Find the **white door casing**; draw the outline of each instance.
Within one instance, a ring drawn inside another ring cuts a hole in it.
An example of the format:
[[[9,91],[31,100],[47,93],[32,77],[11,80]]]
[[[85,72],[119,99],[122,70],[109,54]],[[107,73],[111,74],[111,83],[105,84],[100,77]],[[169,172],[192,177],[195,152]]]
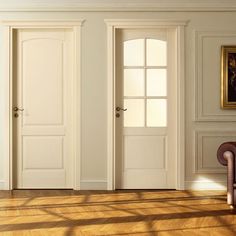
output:
[[[151,30],[165,29],[168,31],[172,31],[173,43],[172,48],[174,51],[173,63],[174,63],[172,72],[175,78],[172,79],[176,81],[176,97],[175,95],[176,102],[174,103],[172,108],[176,109],[176,117],[173,118],[176,120],[175,130],[176,128],[176,135],[175,139],[176,145],[176,152],[172,153],[175,157],[176,164],[175,167],[175,173],[174,180],[175,178],[174,188],[179,189],[184,189],[184,27],[187,23],[185,21],[157,20],[123,20],[106,20],[108,32],[108,104],[108,147],[107,151],[108,159],[108,184],[107,189],[111,190],[115,189],[116,179],[116,160],[117,156],[116,149],[116,132],[115,128],[116,120],[115,116],[116,100],[116,55],[117,51],[115,45],[116,45],[117,35],[119,30],[130,29],[153,29]]]
[[[25,59],[24,63],[32,63],[35,67],[37,61],[41,59],[41,66],[52,74],[47,76],[53,78],[48,85],[44,87],[44,94],[48,95],[53,91],[55,96],[48,99],[42,98],[42,100],[38,99],[39,106],[35,106],[34,102],[28,99],[26,103],[29,108],[25,108],[23,112],[19,112],[19,118],[18,123],[22,118],[22,124],[26,125],[17,136],[22,138],[24,145],[30,147],[20,152],[29,156],[37,149],[41,151],[35,155],[33,160],[25,159],[25,163],[17,166],[26,167],[27,171],[31,169],[38,172],[45,167],[47,168],[45,176],[41,175],[42,179],[46,179],[48,183],[43,187],[39,181],[32,188],[70,188],[79,189],[80,187],[80,119],[80,75],[81,71],[80,60],[80,55],[81,51],[80,44],[80,32],[83,20],[61,21],[49,21],[45,20],[39,21],[13,21],[9,20],[1,23],[5,26],[5,38],[7,46],[6,58],[10,58],[5,65],[9,72],[8,76],[8,90],[7,99],[9,107],[7,130],[6,135],[9,139],[8,143],[9,151],[6,155],[6,178],[8,181],[6,189],[14,189],[13,176],[15,163],[13,157],[14,150],[13,139],[13,129],[15,98],[13,100],[13,88],[15,85],[13,81],[16,76],[15,69],[12,65],[17,61],[13,51],[17,42],[14,37],[15,33],[19,30],[27,32],[29,38],[24,41],[32,42],[25,47],[29,57],[33,43],[40,45],[45,38],[50,39],[46,42],[49,53],[54,51],[55,55],[50,55],[44,59],[49,60],[48,69],[46,63],[42,59],[47,50],[38,50],[38,60],[35,54],[33,61]],[[57,159],[49,158],[49,157],[58,156],[56,169],[61,171],[68,168],[67,164],[71,165],[70,173],[63,173],[64,177],[58,177],[57,175],[47,176],[49,169],[56,163],[52,163]],[[27,96],[21,96],[21,101],[30,96],[39,95],[43,85],[39,83],[39,89],[35,88],[30,91]],[[31,81],[28,78],[28,83],[22,84],[25,90],[25,85],[31,86],[35,81],[37,86],[37,75],[35,76],[33,68],[24,71],[29,75],[33,72],[35,79]],[[30,39],[32,35],[30,31],[40,32],[40,30],[49,35],[39,37],[38,41]],[[18,187],[22,187],[22,181],[31,178],[28,172],[18,183]],[[39,117],[41,113],[36,107],[43,109],[43,113],[48,109],[48,113],[43,117]],[[57,63],[62,63],[62,68],[56,72]],[[31,179],[24,188],[31,188]],[[65,82],[65,76],[70,77],[68,85]],[[53,111],[49,108],[53,103],[56,104]],[[60,59],[49,61],[57,55]],[[61,80],[54,79],[60,77],[60,72],[63,77]],[[46,149],[50,150],[50,154],[44,152]],[[45,155],[43,161],[38,157]],[[67,163],[66,154],[70,157]],[[54,44],[50,44],[50,40],[54,40]],[[67,127],[63,127],[65,123],[70,125]],[[53,180],[49,181],[50,177],[54,178],[54,185]],[[58,95],[63,95],[61,101]],[[35,115],[30,117],[29,112]],[[70,115],[64,116],[67,111]],[[40,166],[35,168],[37,162]],[[46,103],[44,109],[42,103]],[[18,108],[23,104],[17,104]],[[20,117],[24,113],[25,118]],[[55,87],[53,81],[57,82]],[[41,139],[45,135],[45,140]],[[18,95],[22,92],[18,91]],[[47,148],[39,148],[43,146]],[[37,137],[32,137],[36,134]],[[43,167],[42,163],[46,164]],[[69,136],[66,138],[65,134]],[[40,141],[38,144],[37,139]]]

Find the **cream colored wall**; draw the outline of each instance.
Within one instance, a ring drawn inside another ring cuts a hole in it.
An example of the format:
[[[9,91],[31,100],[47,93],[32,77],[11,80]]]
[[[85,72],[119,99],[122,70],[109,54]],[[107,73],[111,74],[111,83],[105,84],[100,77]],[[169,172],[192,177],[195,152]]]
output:
[[[186,188],[193,188],[219,189],[225,186],[225,178],[224,169],[217,162],[215,153],[219,144],[226,140],[236,140],[236,130],[235,125],[236,111],[220,110],[220,46],[226,44],[236,44],[236,12],[113,12],[27,12],[1,12],[0,20],[7,19],[86,19],[82,28],[82,50],[81,54],[82,62],[82,149],[81,172],[81,188],[106,189],[106,177],[107,161],[106,146],[107,140],[106,136],[107,128],[106,119],[107,115],[106,84],[107,77],[106,72],[106,26],[103,19],[169,19],[190,20],[186,29],[186,133],[186,174]],[[4,58],[2,53],[4,49],[2,42],[3,38],[3,32],[1,28],[0,36],[0,130],[4,130],[5,125],[4,116],[5,103],[4,88],[6,81],[4,74]],[[0,188],[4,188],[6,178],[4,170],[4,154],[7,150],[4,141],[4,133],[0,131]]]
[[[236,130],[233,122],[229,122],[235,120],[236,111],[220,110],[220,49],[221,45],[236,44],[236,27],[231,23],[235,21],[235,13],[202,13],[200,14],[194,13],[186,30],[186,158],[186,188],[207,189],[219,189],[224,187],[226,178],[225,172],[225,168],[219,165],[216,159],[216,153],[217,149],[222,142],[236,139]]]

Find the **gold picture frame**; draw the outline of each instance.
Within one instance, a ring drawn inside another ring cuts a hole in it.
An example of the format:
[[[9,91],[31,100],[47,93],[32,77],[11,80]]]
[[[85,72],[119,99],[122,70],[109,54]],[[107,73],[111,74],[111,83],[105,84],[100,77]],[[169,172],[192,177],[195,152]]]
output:
[[[236,46],[222,46],[221,49],[221,108],[224,109],[236,109]]]

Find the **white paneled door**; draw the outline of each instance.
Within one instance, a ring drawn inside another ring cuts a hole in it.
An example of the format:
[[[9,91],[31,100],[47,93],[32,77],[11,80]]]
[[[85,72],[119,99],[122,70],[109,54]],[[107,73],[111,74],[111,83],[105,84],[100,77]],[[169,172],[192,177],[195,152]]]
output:
[[[175,188],[176,184],[176,100],[176,78],[174,74],[176,57],[174,31],[170,29],[136,30],[123,29],[117,31],[116,46],[116,133],[116,189],[170,189]]]
[[[68,29],[20,29],[13,33],[14,45],[13,52],[14,56],[13,93],[13,127],[14,137],[13,146],[14,188],[72,188],[73,166],[72,160],[73,150],[71,139],[72,139],[72,68],[73,70],[71,61],[73,57],[72,46],[72,31]]]

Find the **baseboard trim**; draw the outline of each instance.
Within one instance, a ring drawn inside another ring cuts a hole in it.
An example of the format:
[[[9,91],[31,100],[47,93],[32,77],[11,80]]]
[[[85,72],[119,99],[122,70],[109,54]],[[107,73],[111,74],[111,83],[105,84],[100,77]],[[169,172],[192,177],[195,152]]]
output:
[[[80,189],[83,190],[107,190],[107,181],[101,180],[81,180]]]
[[[188,190],[225,190],[227,189],[227,185],[226,181],[185,181],[185,189]]]
[[[6,182],[4,180],[0,180],[0,190],[7,190],[6,186]]]
[[[225,181],[185,181],[185,189],[188,190],[226,190],[227,188],[227,182]],[[82,180],[81,183],[81,190],[107,190],[107,181],[101,180]]]
[[[188,190],[226,190],[227,188],[227,182],[225,181],[185,181],[185,189]],[[81,183],[81,190],[107,190],[107,181],[101,180],[82,180]],[[1,180],[0,181],[0,190],[7,190],[5,181]]]

